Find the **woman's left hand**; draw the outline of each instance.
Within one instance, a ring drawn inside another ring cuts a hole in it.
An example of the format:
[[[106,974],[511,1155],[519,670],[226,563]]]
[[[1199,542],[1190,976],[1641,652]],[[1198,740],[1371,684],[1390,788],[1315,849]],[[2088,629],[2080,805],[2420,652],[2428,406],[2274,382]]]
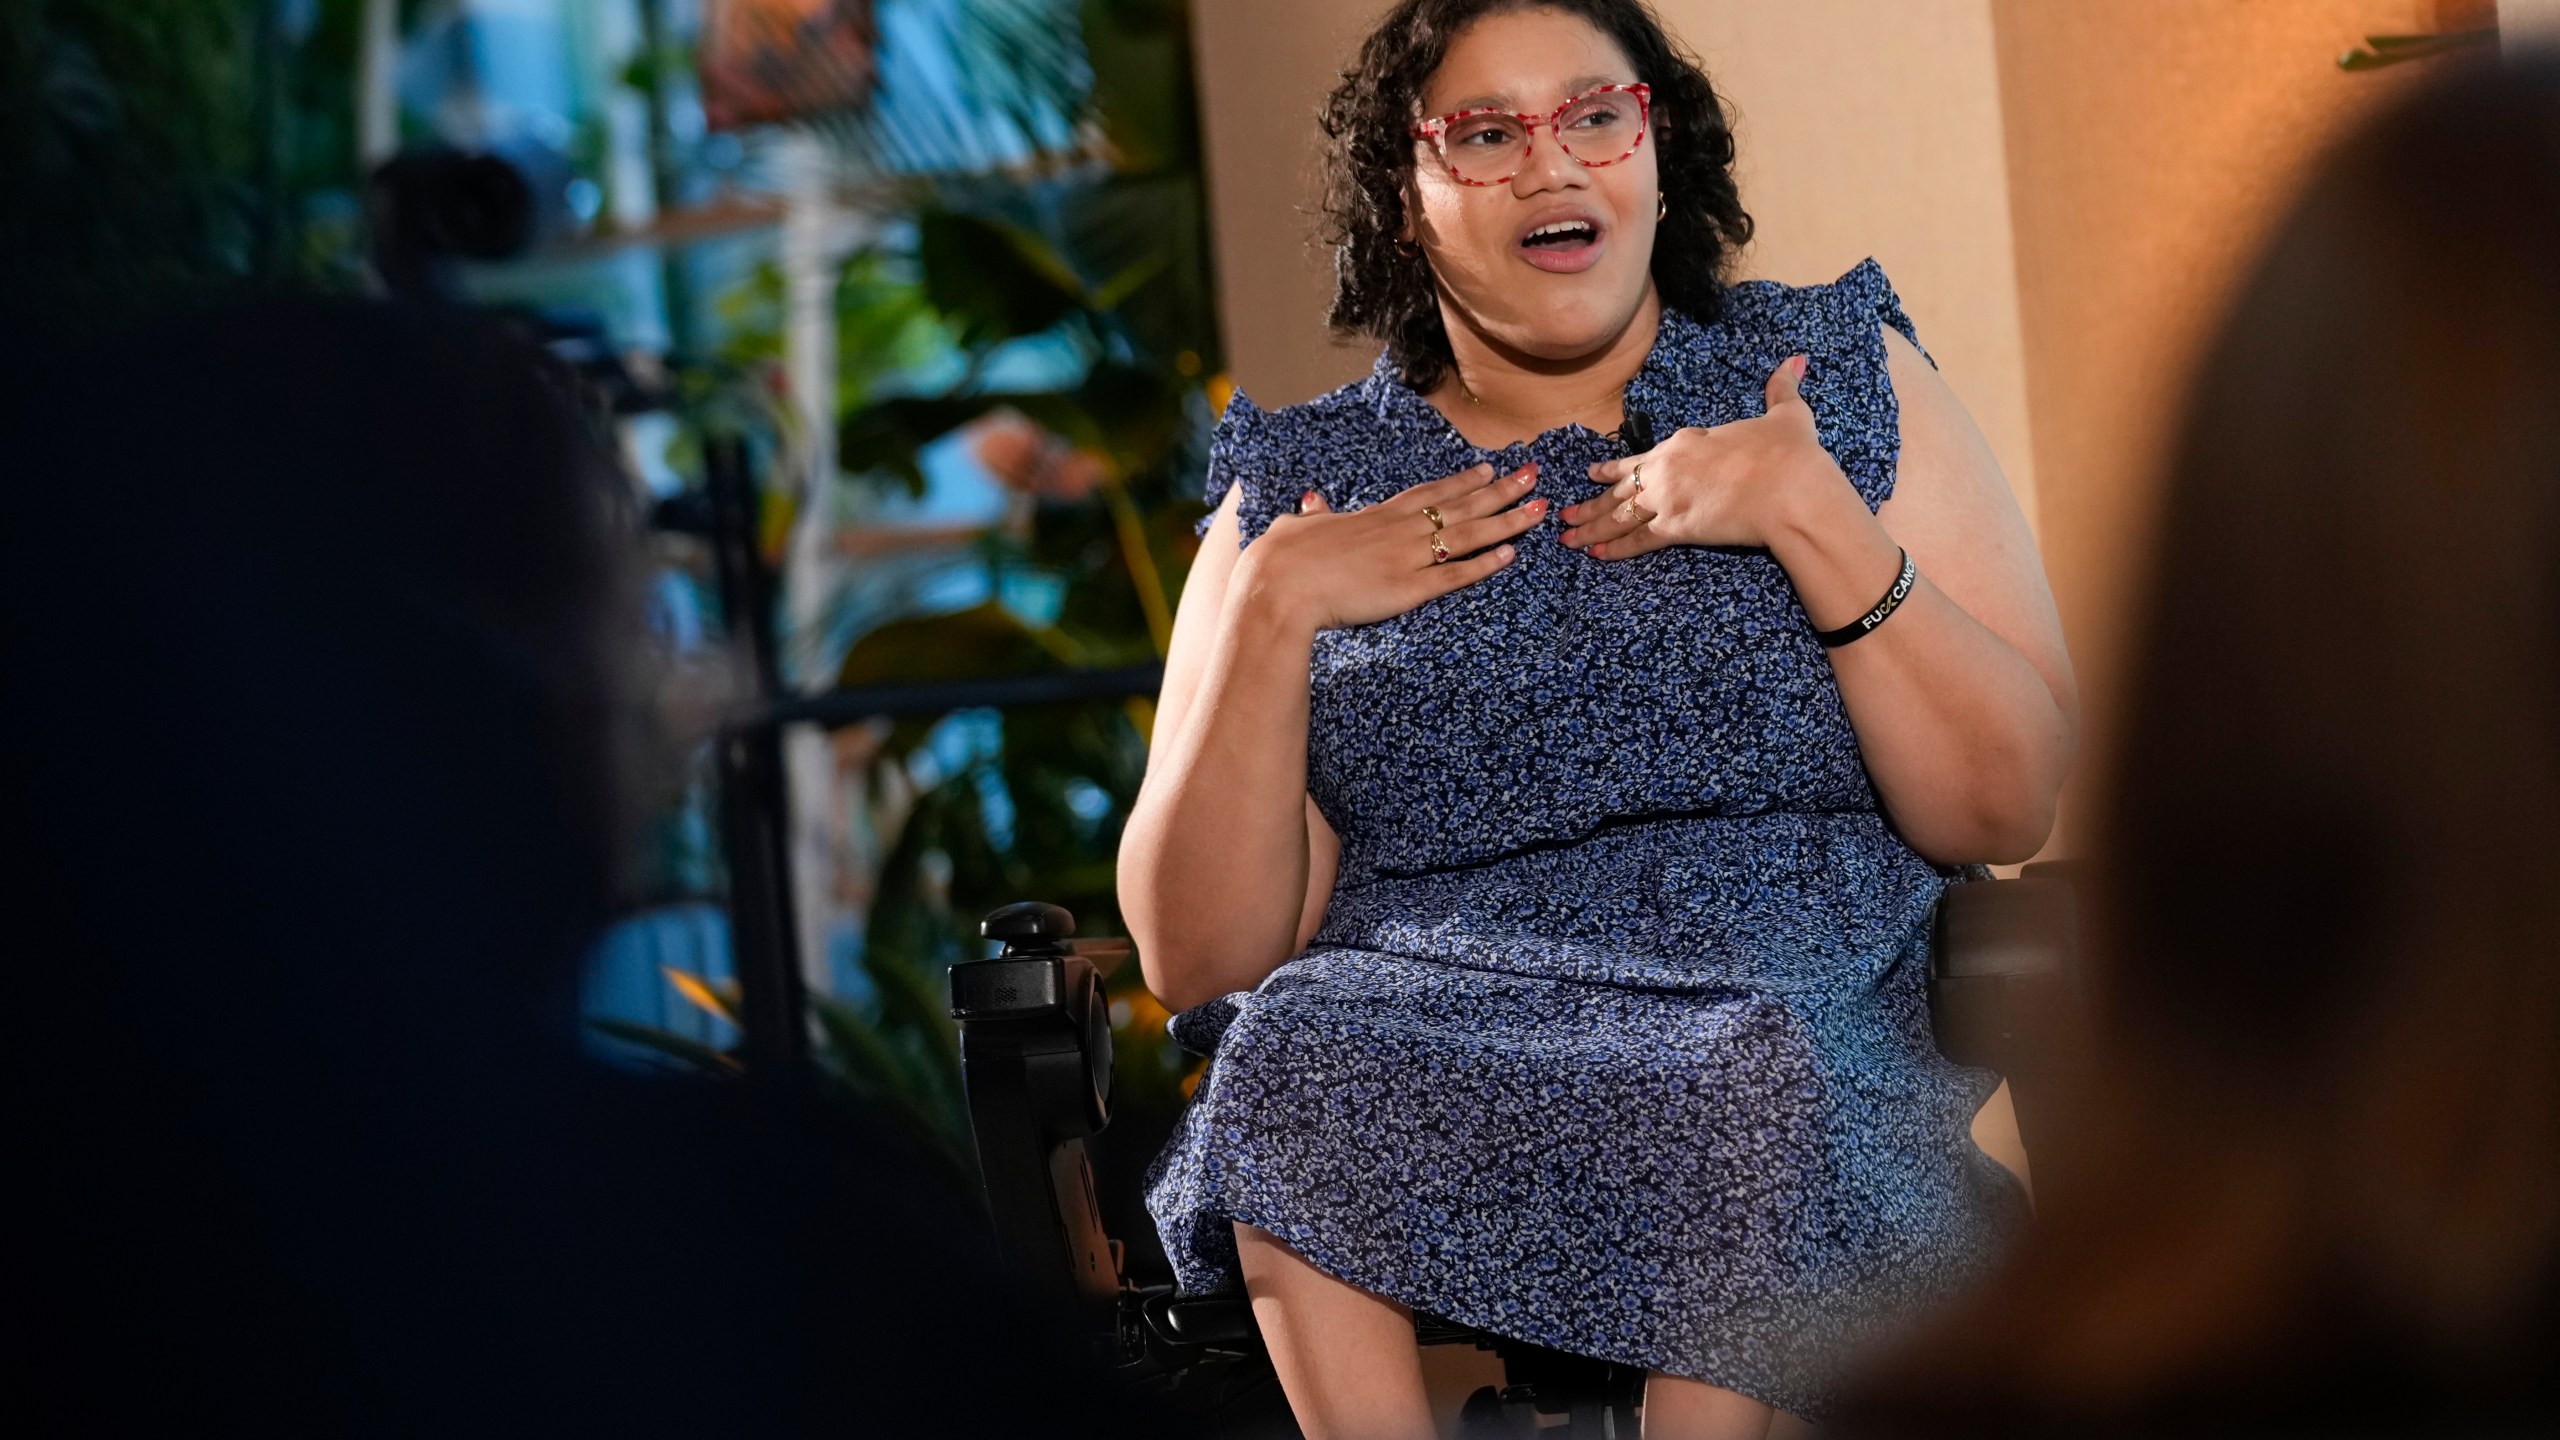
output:
[[[1813,412],[1797,390],[1809,362],[1800,354],[1779,365],[1767,381],[1764,415],[1720,426],[1683,428],[1646,453],[1591,466],[1590,478],[1610,489],[1558,512],[1568,527],[1562,542],[1604,560],[1626,559],[1672,545],[1767,546],[1786,505],[1812,482],[1848,483],[1818,439]]]

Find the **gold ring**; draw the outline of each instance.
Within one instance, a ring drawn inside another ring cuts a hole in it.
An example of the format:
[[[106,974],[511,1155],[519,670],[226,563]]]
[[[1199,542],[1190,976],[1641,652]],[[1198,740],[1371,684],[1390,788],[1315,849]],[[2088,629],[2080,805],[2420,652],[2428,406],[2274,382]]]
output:
[[[1644,488],[1644,482],[1642,476],[1642,463],[1638,462],[1632,468],[1632,486],[1629,498],[1641,494]]]
[[[1440,532],[1436,529],[1429,538],[1434,557],[1432,563],[1436,565],[1449,562],[1451,554]]]
[[[1427,505],[1421,507],[1421,514],[1430,521],[1436,533],[1443,528],[1444,522],[1442,514],[1435,506]]]

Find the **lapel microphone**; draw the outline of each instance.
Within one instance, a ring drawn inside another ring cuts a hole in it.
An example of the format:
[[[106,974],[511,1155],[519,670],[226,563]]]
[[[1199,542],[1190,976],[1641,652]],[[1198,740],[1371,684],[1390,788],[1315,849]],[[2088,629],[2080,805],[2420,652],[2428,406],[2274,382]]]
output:
[[[1630,409],[1625,412],[1623,422],[1617,433],[1617,438],[1630,454],[1641,453],[1653,449],[1656,442],[1653,422],[1649,416],[1640,411]]]

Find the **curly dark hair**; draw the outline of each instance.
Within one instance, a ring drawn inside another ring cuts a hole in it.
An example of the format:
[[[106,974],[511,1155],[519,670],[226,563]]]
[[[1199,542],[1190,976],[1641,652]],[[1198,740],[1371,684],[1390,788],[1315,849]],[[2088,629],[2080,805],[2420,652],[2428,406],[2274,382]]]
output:
[[[1612,39],[1652,89],[1653,135],[1667,211],[1657,230],[1650,269],[1663,302],[1705,322],[1718,317],[1731,260],[1753,233],[1732,175],[1735,146],[1726,109],[1700,66],[1671,40],[1645,0],[1403,0],[1376,26],[1320,112],[1326,142],[1323,238],[1335,248],[1336,292],[1326,319],[1335,332],[1380,340],[1406,383],[1425,391],[1437,385],[1454,362],[1427,261],[1418,250],[1398,245],[1416,153],[1410,127],[1419,116],[1421,90],[1459,33],[1479,18],[1524,9],[1551,9],[1582,17]]]

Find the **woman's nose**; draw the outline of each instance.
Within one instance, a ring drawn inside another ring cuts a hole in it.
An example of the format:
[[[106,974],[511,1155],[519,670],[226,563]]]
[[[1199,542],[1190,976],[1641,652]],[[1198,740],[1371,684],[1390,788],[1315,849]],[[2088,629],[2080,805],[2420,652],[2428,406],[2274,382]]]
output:
[[[1551,190],[1586,188],[1592,183],[1588,169],[1568,156],[1551,127],[1542,126],[1530,132],[1528,152],[1512,183],[1516,195],[1524,197]]]

